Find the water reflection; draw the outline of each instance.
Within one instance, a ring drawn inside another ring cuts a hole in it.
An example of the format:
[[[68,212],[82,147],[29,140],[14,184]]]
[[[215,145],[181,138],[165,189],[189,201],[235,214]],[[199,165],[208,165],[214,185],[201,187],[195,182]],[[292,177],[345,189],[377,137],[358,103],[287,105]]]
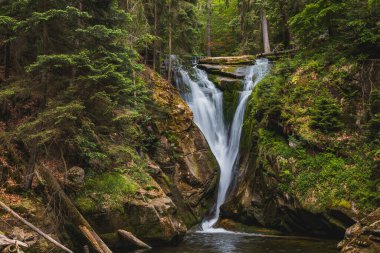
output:
[[[246,234],[218,233],[194,233],[186,236],[185,240],[178,247],[173,247],[155,248],[149,251],[144,251],[151,253],[299,253],[337,253],[336,245],[336,241],[312,239],[303,239],[287,237],[267,237],[251,236]]]

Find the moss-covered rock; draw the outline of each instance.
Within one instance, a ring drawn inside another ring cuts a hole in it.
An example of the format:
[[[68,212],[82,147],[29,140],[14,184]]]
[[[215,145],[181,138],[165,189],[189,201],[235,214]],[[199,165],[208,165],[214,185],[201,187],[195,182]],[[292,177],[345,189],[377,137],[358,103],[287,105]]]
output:
[[[198,64],[197,67],[206,71],[207,73],[224,77],[236,79],[243,79],[245,75],[245,65],[218,65],[202,64]]]
[[[144,76],[144,80],[148,83],[152,84],[153,90],[153,99],[165,112],[165,121],[160,117],[155,118],[156,127],[160,136],[156,147],[149,155],[154,162],[160,167],[161,172],[153,176],[178,208],[178,214],[184,221],[187,226],[190,227],[198,223],[213,202],[214,192],[216,187],[218,175],[218,165],[203,135],[200,131],[192,122],[192,113],[186,104],[181,98],[178,91],[170,84],[156,73],[147,70]]]
[[[244,55],[243,56],[239,56],[219,57],[209,57],[201,58],[199,61],[199,63],[205,64],[209,64],[224,65],[222,64],[229,65],[234,65],[245,64],[249,64],[254,62],[256,58],[256,56],[252,55]]]
[[[361,87],[359,80],[355,79],[358,70],[355,63],[342,59],[334,64],[322,57],[318,59],[297,59],[277,61],[272,73],[257,86],[248,103],[241,141],[240,166],[233,193],[222,207],[222,216],[236,220],[246,224],[253,224],[270,227],[289,232],[323,236],[342,236],[346,228],[366,213],[378,206],[380,201],[378,191],[379,176],[376,172],[377,162],[372,156],[377,150],[378,141],[369,139],[357,129],[363,128],[363,121]]]

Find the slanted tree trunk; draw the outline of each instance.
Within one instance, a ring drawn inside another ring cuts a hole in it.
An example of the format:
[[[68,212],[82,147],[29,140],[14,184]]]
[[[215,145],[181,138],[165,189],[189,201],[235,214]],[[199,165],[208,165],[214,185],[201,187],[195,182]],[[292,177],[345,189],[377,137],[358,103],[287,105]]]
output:
[[[172,52],[172,17],[171,12],[172,4],[172,0],[169,0],[169,46],[168,51],[169,49],[168,64],[168,81],[171,82],[172,76],[172,56],[171,58]]]
[[[210,57],[211,57],[211,0],[207,0],[207,32],[207,56]]]
[[[264,53],[268,53],[271,52],[270,44],[269,39],[268,24],[266,16],[266,13],[264,9],[262,8],[261,7],[260,12],[261,19],[262,33],[264,49]]]
[[[151,249],[151,247],[136,237],[131,233],[127,231],[121,229],[117,231],[118,235],[124,240],[134,245],[135,247],[143,249]]]
[[[86,219],[82,215],[75,206],[70,199],[65,193],[56,179],[52,174],[49,169],[43,165],[38,167],[38,171],[40,176],[46,183],[48,188],[51,192],[52,196],[56,197],[62,211],[66,212],[66,219],[71,221],[82,233],[86,238],[93,248],[99,253],[113,253],[93,229]]]
[[[7,211],[7,212],[11,214],[17,219],[39,234],[50,242],[52,243],[64,251],[70,253],[75,253],[48,235],[46,234],[38,228],[23,218],[4,203],[0,201],[0,207]],[[28,245],[22,242],[16,242],[18,243],[22,246],[24,247],[28,247]]]

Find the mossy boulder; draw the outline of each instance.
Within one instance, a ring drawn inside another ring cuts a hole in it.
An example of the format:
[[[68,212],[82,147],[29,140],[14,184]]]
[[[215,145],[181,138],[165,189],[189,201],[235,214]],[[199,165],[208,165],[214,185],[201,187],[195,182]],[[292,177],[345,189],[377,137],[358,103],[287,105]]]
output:
[[[233,191],[222,208],[222,217],[235,220],[247,225],[253,224],[272,228],[291,233],[301,233],[317,236],[342,237],[346,228],[372,210],[379,204],[377,162],[376,153],[378,149],[378,141],[369,139],[358,128],[363,128],[363,112],[361,90],[362,84],[356,81],[357,70],[355,64],[343,59],[337,65],[323,59],[290,59],[277,62],[272,71],[254,90],[249,100],[244,122],[240,149],[239,168],[235,179]],[[347,120],[352,116],[355,120]],[[369,120],[367,127],[372,125]]]
[[[208,77],[210,81],[212,81],[217,87],[219,89],[222,91],[238,91],[242,90],[243,83],[241,79],[239,79],[224,77],[216,75],[210,74]]]
[[[206,71],[207,73],[220,76],[225,77],[236,79],[243,79],[245,75],[245,66],[243,65],[220,65],[202,64],[198,64],[197,67]]]
[[[223,104],[224,114],[224,118],[227,124],[231,123],[233,119],[237,107],[239,102],[240,94],[238,90],[231,90],[229,91],[224,91],[223,94]]]

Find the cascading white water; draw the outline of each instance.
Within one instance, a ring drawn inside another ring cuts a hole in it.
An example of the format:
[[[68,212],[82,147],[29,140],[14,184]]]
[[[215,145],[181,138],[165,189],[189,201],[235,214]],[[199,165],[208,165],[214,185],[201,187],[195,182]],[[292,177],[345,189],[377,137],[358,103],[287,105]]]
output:
[[[194,121],[203,133],[220,167],[220,177],[218,189],[218,193],[215,210],[213,216],[203,221],[201,225],[203,230],[208,232],[219,231],[218,229],[213,228],[219,217],[220,211],[220,206],[224,203],[228,189],[232,180],[233,168],[238,155],[242,126],[247,102],[248,98],[256,84],[261,81],[269,70],[270,66],[267,59],[258,59],[255,65],[247,67],[245,76],[243,89],[240,93],[238,105],[232,121],[230,125],[226,124],[224,119],[223,102],[223,93],[215,87],[215,86],[208,78],[206,72],[195,67],[195,77],[192,79],[187,71],[180,67],[176,71],[176,83],[181,92],[182,96],[193,112],[194,116]]]

